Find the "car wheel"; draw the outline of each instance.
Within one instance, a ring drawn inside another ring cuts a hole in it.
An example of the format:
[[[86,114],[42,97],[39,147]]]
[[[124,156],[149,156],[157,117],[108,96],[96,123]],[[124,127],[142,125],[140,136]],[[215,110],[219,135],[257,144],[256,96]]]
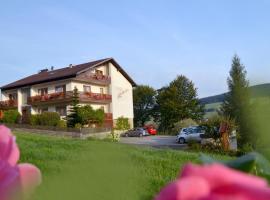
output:
[[[125,137],[128,137],[128,134],[126,132]]]
[[[140,132],[139,137],[142,137],[144,135],[141,133]]]
[[[185,143],[185,139],[183,138],[179,138],[178,143],[180,144],[184,144]]]

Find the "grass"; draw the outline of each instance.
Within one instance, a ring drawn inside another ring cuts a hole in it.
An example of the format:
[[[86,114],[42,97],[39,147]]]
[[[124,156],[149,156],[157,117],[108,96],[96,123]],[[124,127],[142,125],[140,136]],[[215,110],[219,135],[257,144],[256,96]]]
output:
[[[198,162],[198,153],[171,150],[167,149],[165,150],[149,148],[141,148],[122,144],[91,140],[80,140],[68,139],[37,135],[28,133],[16,132],[17,139],[21,152],[20,162],[27,162],[32,163],[38,166],[42,172],[43,176],[43,182],[34,195],[34,199],[48,199],[52,200],[67,199],[96,199],[101,200],[105,199],[130,200],[148,200],[153,199],[154,195],[166,184],[177,177],[180,168],[187,162]]]

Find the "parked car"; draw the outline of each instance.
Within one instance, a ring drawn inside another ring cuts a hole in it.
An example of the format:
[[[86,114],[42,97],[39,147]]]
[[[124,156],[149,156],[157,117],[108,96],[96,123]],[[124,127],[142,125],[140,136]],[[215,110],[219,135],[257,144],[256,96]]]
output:
[[[192,141],[201,142],[202,138],[202,136],[205,132],[203,128],[199,126],[192,126],[194,127],[190,127],[181,129],[181,130],[177,136],[176,142],[180,143],[181,144],[188,143],[186,142]]]
[[[153,127],[151,126],[146,126],[145,129],[150,135],[156,135],[157,134],[157,130]]]
[[[143,128],[135,128],[133,129],[128,131],[123,134],[123,136],[128,137],[140,137],[149,135],[145,129]]]

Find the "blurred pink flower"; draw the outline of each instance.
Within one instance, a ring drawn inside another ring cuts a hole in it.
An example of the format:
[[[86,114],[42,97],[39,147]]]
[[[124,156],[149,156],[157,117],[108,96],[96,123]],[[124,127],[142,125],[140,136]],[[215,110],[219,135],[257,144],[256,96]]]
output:
[[[41,174],[38,168],[30,164],[17,164],[20,154],[18,147],[15,141],[15,137],[11,133],[9,129],[4,126],[0,126],[0,200],[7,200],[13,195],[17,192],[20,191],[24,193],[32,189],[36,186],[40,184],[41,180]]]
[[[216,164],[200,166],[198,165],[188,164],[183,167],[182,173],[177,180],[171,183],[161,190],[160,194],[154,200],[270,200],[270,189],[267,184],[265,180],[261,178],[228,168],[220,164]]]

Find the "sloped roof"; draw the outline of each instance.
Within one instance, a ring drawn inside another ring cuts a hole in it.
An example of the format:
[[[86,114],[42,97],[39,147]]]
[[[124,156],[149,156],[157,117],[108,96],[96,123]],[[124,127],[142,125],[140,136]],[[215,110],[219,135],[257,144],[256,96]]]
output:
[[[50,70],[38,73],[24,78],[6,85],[1,87],[1,90],[15,89],[15,88],[28,86],[36,84],[65,79],[76,77],[77,74],[85,70],[87,70],[91,68],[97,67],[103,64],[110,62],[114,64],[115,66],[123,75],[132,85],[132,86],[136,86],[136,84],[131,78],[116,61],[112,58],[105,58],[107,59],[103,59],[81,64],[54,70]]]

